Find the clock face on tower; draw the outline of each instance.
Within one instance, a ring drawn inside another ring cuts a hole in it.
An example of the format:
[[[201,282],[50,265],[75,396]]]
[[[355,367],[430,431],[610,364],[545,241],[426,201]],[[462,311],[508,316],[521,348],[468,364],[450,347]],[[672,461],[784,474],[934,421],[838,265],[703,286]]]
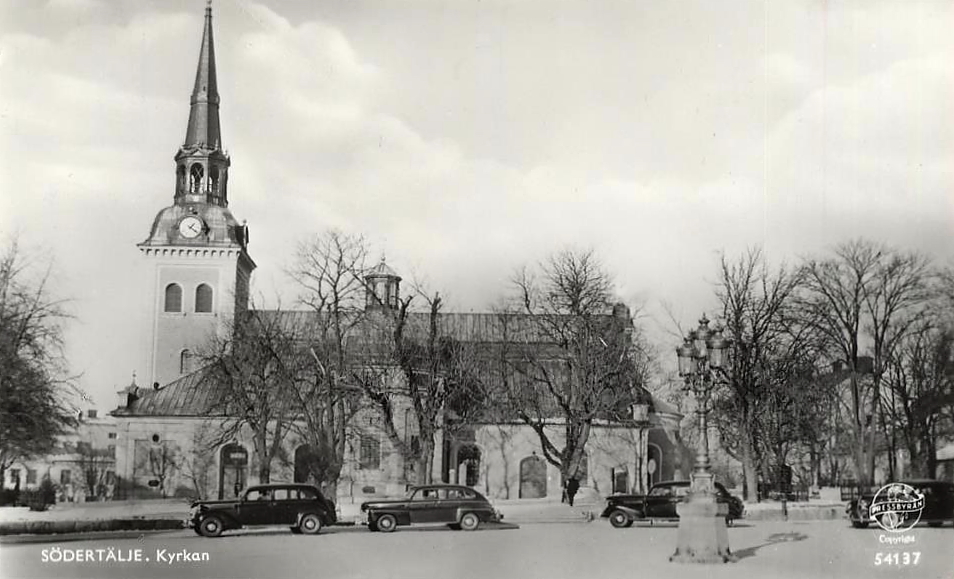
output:
[[[193,216],[188,216],[181,220],[178,227],[180,235],[185,238],[190,239],[197,237],[204,229],[204,224],[200,218]]]

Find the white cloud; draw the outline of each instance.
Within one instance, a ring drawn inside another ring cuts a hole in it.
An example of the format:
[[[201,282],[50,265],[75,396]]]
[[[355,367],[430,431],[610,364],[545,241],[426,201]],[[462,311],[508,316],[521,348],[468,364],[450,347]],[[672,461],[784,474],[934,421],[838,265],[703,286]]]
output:
[[[290,289],[281,272],[298,238],[332,225],[366,235],[407,278],[418,271],[458,307],[484,309],[503,291],[512,269],[565,245],[595,246],[615,273],[627,300],[647,300],[657,322],[664,301],[691,322],[711,303],[717,253],[763,243],[771,258],[790,259],[849,236],[866,235],[951,255],[937,240],[951,229],[951,96],[950,42],[927,4],[907,17],[886,4],[882,10],[833,9],[824,14],[804,3],[747,3],[731,15],[701,2],[697,9],[612,2],[600,13],[581,3],[493,3],[409,8],[384,2],[321,9],[241,3],[216,5],[214,22],[224,140],[232,156],[229,199],[236,217],[250,221],[258,290]],[[184,133],[201,29],[201,11],[165,13],[165,5],[128,12],[109,5],[66,27],[36,27],[24,15],[20,29],[0,36],[0,226],[52,244],[82,310],[70,338],[78,366],[104,406],[111,388],[127,383],[131,369],[145,367],[135,345],[145,340],[144,320],[127,323],[130,312],[141,317],[137,243],[144,238],[156,212],[172,201],[173,157]]]

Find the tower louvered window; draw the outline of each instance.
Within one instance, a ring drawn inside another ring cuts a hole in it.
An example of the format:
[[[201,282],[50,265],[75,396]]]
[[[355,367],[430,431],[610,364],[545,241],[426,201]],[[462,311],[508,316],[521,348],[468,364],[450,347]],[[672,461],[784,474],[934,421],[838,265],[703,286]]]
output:
[[[164,300],[164,312],[182,312],[182,288],[177,284],[173,283],[166,286]]]
[[[195,312],[200,313],[212,313],[213,292],[211,287],[206,284],[201,284],[196,288],[195,303]]]

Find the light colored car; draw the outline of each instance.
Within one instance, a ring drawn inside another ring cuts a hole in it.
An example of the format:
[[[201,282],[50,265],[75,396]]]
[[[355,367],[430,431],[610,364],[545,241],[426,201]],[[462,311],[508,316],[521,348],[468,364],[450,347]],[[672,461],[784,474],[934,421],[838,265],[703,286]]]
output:
[[[361,506],[363,521],[371,531],[392,532],[399,526],[418,525],[445,525],[455,529],[476,530],[482,523],[500,521],[502,516],[483,495],[469,487],[457,485],[439,484],[412,487],[405,498],[397,500],[382,500],[365,502]]]

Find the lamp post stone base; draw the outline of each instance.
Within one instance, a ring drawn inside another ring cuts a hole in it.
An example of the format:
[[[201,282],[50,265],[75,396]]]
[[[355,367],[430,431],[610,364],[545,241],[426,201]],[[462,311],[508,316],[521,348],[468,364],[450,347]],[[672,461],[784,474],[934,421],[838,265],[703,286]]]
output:
[[[725,518],[728,512],[728,505],[717,502],[714,495],[692,493],[685,502],[676,505],[679,521],[676,552],[669,558],[670,562],[707,564],[733,562],[738,559],[730,552]]]

